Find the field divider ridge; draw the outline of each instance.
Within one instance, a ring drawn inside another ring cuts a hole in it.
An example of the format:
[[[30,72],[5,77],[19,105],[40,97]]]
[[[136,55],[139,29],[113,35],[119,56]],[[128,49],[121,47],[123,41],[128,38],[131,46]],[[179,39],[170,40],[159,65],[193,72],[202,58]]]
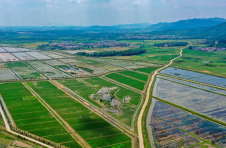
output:
[[[78,134],[74,130],[69,124],[65,121],[64,120],[54,109],[39,96],[34,90],[27,85],[28,84],[23,82],[24,86],[35,96],[38,100],[51,114],[63,127],[73,138],[74,139],[81,145],[87,148],[91,148],[87,142]]]

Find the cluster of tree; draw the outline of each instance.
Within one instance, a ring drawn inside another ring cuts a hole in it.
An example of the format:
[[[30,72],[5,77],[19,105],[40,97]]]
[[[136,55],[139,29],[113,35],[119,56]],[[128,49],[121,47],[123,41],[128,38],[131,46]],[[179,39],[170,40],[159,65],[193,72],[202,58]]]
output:
[[[158,43],[154,44],[154,46],[161,47],[168,47],[181,46],[185,46],[189,43],[185,42],[168,42],[164,43]]]
[[[146,52],[146,50],[144,49],[127,49],[129,50],[119,51],[110,51],[98,52],[92,53],[80,52],[76,53],[76,55],[87,56],[96,57],[100,57],[115,56],[125,56],[138,55]]]

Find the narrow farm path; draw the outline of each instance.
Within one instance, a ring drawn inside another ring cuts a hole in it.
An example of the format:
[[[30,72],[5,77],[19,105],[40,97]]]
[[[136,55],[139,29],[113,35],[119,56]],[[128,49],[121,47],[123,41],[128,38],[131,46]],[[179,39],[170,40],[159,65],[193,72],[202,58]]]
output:
[[[143,105],[141,110],[139,114],[137,123],[138,129],[139,145],[140,148],[144,148],[143,138],[142,127],[142,119],[146,106],[147,106],[150,95],[150,90],[152,85],[154,81],[154,79],[157,73],[163,69],[169,67],[173,62],[175,60],[181,57],[182,55],[183,49],[186,48],[186,47],[182,48],[180,50],[180,55],[177,57],[171,60],[169,64],[165,65],[165,66],[160,68],[155,71],[151,78],[150,82],[149,82],[147,91],[146,98]]]

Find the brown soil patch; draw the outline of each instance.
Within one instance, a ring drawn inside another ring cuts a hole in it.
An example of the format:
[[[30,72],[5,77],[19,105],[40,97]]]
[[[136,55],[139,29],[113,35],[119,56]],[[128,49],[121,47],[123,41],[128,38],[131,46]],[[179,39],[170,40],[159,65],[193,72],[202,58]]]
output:
[[[200,72],[207,73],[211,74],[211,72],[206,70],[203,70]]]
[[[153,55],[149,55],[146,57],[152,57],[164,55],[173,55],[171,54],[155,54]]]

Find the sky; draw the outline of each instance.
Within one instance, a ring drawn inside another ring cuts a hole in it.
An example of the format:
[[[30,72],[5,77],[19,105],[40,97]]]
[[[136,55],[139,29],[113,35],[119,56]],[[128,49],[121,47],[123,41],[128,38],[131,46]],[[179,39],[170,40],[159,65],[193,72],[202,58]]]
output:
[[[174,22],[180,20],[195,18],[200,18],[219,17],[226,18],[226,0],[0,0],[0,26],[85,26],[96,25],[107,26],[120,24],[147,23],[155,24],[159,22]]]

